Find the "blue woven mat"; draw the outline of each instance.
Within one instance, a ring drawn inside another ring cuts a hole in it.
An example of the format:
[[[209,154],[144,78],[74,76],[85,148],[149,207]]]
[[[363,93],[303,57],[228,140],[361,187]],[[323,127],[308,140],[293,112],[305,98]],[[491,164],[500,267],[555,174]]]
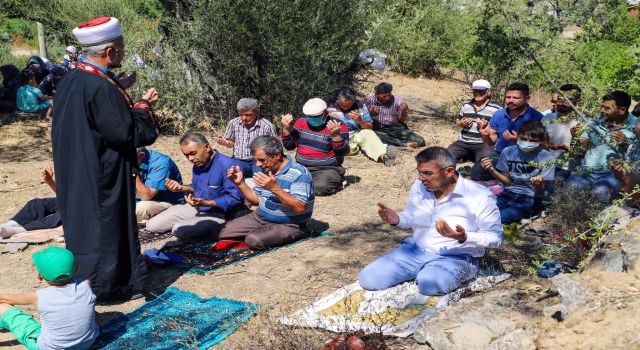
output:
[[[220,252],[209,252],[214,243],[200,241],[170,242],[159,250],[163,253],[175,254],[182,257],[182,262],[173,264],[159,265],[160,268],[165,266],[182,270],[191,273],[203,275],[207,273],[247,259],[256,256],[273,251],[280,248],[291,246],[310,239],[333,235],[328,231],[310,233],[308,237],[291,243],[284,246],[261,250],[239,249]]]
[[[94,344],[92,349],[148,349],[155,350],[164,349],[168,350],[189,349],[206,349],[222,341],[257,312],[257,306],[250,303],[227,299],[215,298],[204,299],[192,293],[181,291],[174,287],[170,287],[159,297],[142,305],[130,313],[115,318],[100,327],[100,335]]]

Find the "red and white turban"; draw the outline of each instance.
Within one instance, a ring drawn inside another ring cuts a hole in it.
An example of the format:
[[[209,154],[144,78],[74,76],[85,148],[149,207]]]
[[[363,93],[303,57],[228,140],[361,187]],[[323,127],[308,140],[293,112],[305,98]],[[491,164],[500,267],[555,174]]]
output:
[[[94,46],[112,42],[121,36],[121,26],[119,20],[113,17],[99,17],[80,24],[75,28],[73,30],[73,34],[83,47]]]

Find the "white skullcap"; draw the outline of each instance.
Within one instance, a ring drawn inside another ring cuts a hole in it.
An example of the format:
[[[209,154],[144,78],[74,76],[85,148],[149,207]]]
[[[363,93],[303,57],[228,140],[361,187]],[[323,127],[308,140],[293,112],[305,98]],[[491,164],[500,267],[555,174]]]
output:
[[[76,48],[73,46],[67,46],[66,49],[66,51],[71,53],[75,55],[77,52]]]
[[[120,23],[118,19],[113,17],[99,17],[78,25],[77,27],[73,29],[73,35],[75,36],[82,46],[86,47],[99,45],[111,42],[120,37],[122,33]]]
[[[326,108],[327,110],[327,105],[325,101],[319,98],[312,98],[305,103],[303,107],[303,113],[307,116],[313,117],[316,116],[320,115],[325,112]]]

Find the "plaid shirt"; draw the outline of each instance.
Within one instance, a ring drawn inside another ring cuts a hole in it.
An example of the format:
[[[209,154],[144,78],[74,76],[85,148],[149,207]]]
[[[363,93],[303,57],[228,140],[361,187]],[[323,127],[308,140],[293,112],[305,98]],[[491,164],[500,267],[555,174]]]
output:
[[[252,128],[246,128],[241,122],[239,117],[230,120],[223,137],[228,140],[234,141],[233,152],[233,158],[245,160],[252,159],[250,148],[251,142],[257,137],[267,135],[277,137],[276,127],[269,121],[263,118],[258,118],[255,124]]]
[[[404,102],[402,99],[395,96],[392,96],[390,101],[386,105],[379,102],[375,95],[370,95],[365,100],[365,104],[370,107],[373,106],[378,108],[378,114],[374,116],[372,115],[374,129],[387,126],[393,125],[398,123],[398,120],[401,114],[401,107]]]

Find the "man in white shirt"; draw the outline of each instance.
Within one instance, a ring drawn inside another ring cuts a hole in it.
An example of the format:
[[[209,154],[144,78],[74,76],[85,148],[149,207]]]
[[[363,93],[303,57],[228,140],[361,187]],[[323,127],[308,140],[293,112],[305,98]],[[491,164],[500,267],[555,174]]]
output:
[[[460,177],[455,169],[457,160],[449,151],[441,147],[431,147],[422,151],[416,156],[418,179],[411,188],[407,205],[404,211],[399,213],[379,203],[378,213],[384,222],[405,229],[413,229],[413,236],[404,239],[401,245],[365,267],[358,276],[359,282],[365,290],[382,290],[409,280],[415,279],[421,293],[425,295],[444,295],[456,289],[464,282],[476,277],[478,269],[478,258],[483,256],[486,248],[495,248],[501,246],[503,235],[500,215],[495,198],[486,187]]]

